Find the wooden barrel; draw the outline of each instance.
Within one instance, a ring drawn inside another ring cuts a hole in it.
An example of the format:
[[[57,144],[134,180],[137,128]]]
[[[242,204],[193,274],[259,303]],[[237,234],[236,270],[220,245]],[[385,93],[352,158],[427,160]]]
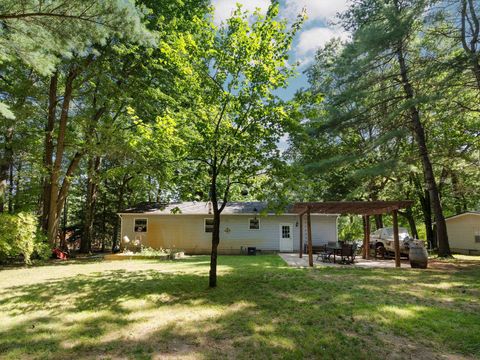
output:
[[[423,268],[423,269],[427,268],[428,264],[428,254],[426,248],[422,245],[424,244],[417,243],[416,242],[410,244],[409,253],[409,257],[410,263],[412,268]]]

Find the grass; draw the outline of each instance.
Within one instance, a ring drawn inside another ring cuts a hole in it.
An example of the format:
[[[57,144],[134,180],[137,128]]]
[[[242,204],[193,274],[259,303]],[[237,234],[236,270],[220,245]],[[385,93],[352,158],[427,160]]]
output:
[[[281,358],[363,359],[408,358],[434,359],[443,356],[459,359],[480,357],[480,266],[444,271],[437,270],[332,268],[302,269],[288,268],[278,256],[220,256],[218,289],[207,289],[208,258],[200,256],[170,262],[145,260],[77,262],[0,271],[0,358],[10,359],[31,358],[39,359],[154,358],[231,358],[258,359]]]

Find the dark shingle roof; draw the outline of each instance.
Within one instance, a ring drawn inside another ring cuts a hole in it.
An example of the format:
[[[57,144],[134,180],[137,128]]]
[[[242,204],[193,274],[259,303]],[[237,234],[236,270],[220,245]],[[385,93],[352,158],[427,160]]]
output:
[[[206,215],[212,213],[212,206],[207,202],[177,202],[168,204],[154,203],[141,203],[134,207],[122,211],[121,213],[138,213],[161,214],[191,214]],[[267,210],[267,202],[229,202],[221,214],[246,214],[261,213]]]

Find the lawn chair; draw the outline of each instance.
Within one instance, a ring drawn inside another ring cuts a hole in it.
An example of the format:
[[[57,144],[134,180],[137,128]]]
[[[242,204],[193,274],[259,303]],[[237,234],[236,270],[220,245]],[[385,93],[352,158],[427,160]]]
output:
[[[342,245],[341,254],[341,261],[344,263],[348,263],[350,264],[354,262],[356,253],[356,244],[344,244]]]
[[[327,245],[323,245],[322,244],[321,249],[318,253],[316,260],[317,262],[319,259],[319,258],[324,262],[330,261],[330,258],[331,254],[327,249]]]

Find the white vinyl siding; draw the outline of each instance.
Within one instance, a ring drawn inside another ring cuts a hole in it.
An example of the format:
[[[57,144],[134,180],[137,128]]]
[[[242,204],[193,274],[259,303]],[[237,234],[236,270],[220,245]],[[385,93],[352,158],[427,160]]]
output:
[[[223,215],[220,221],[220,238],[219,251],[223,253],[239,253],[241,248],[252,246],[265,251],[279,251],[280,239],[280,229],[279,224],[288,223],[292,224],[293,250],[298,251],[300,229],[298,223],[298,216],[292,215],[278,215],[258,216],[259,222],[259,230],[250,230],[250,219],[253,219],[252,215]],[[211,233],[205,232],[205,215],[187,215],[183,214],[173,215],[153,215],[145,214],[144,217],[148,219],[148,231],[142,238],[144,245],[154,248],[173,248],[182,249],[189,253],[197,253],[208,254],[211,248]],[[314,246],[324,242],[336,240],[336,216],[318,215],[312,215],[312,234]],[[134,215],[122,214],[122,237],[127,236],[131,239],[135,239],[134,228]],[[307,240],[305,231],[304,244]]]
[[[448,237],[449,239],[450,248],[455,252],[470,254],[480,254],[480,241],[477,241],[480,236],[480,214],[465,214],[459,216],[446,219]]]
[[[315,246],[326,244],[330,242],[338,241],[338,238],[336,216],[311,215],[312,241],[312,245]],[[305,216],[303,220],[304,244],[308,243],[307,242],[307,221]]]

